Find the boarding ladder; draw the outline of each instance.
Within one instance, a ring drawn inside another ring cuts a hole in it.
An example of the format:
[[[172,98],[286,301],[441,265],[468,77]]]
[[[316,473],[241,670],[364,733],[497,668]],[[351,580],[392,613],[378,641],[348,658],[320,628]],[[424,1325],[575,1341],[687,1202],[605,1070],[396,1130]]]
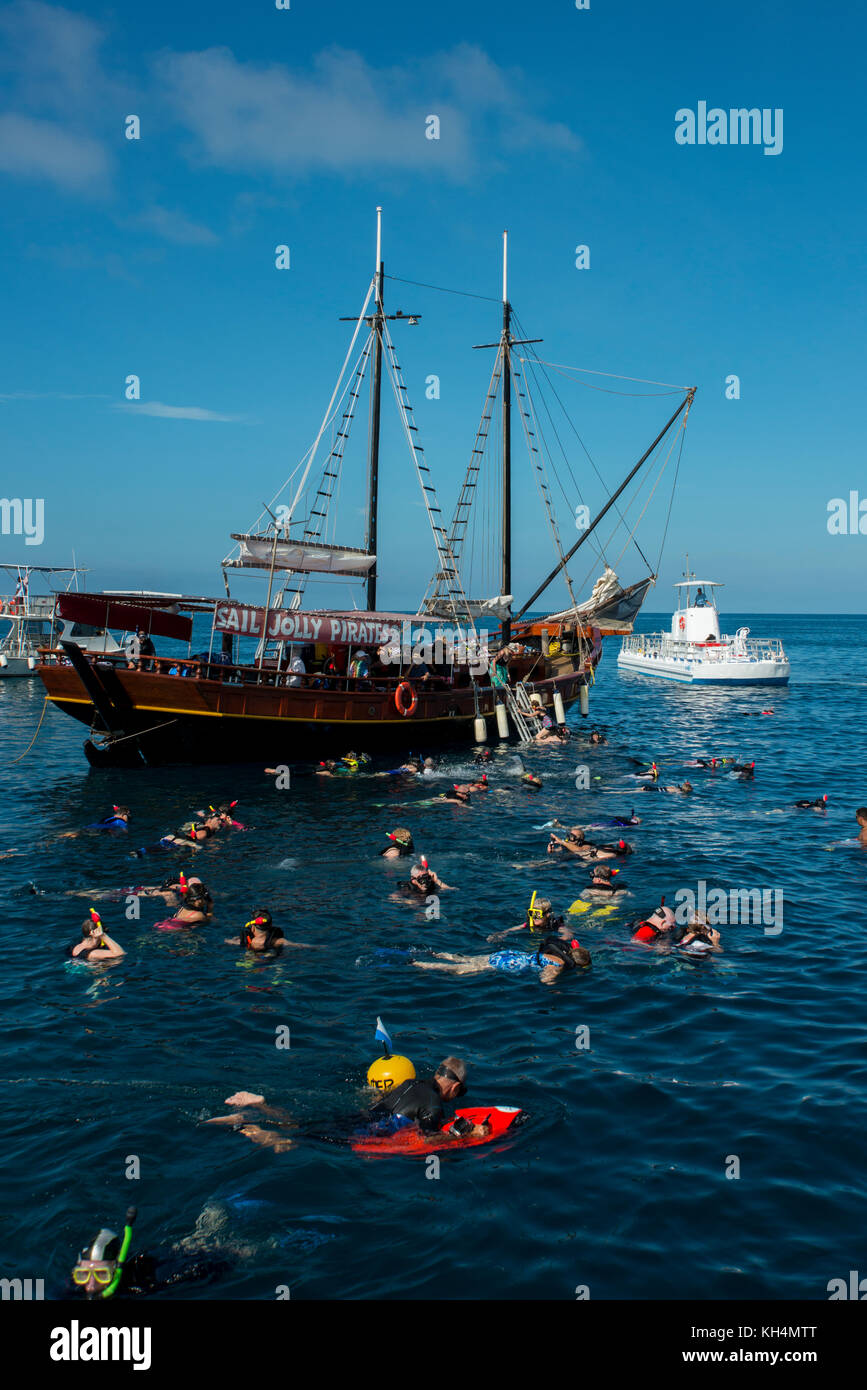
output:
[[[533,741],[534,735],[526,717],[531,714],[532,708],[526,688],[523,682],[517,681],[514,686],[506,686],[502,688],[502,692],[507,710],[518,733],[519,738],[522,743],[529,743]]]

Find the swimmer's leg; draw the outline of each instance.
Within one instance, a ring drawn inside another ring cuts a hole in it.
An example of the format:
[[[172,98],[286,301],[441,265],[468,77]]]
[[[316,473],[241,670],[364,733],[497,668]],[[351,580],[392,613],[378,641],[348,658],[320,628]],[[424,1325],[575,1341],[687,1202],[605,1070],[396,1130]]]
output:
[[[250,1139],[254,1143],[271,1148],[276,1152],[286,1152],[294,1147],[294,1140],[287,1138],[283,1138],[274,1132],[265,1129],[258,1125],[246,1124],[241,1127],[240,1132]]]
[[[419,968],[438,970],[458,975],[466,975],[485,972],[489,967],[489,954],[470,957],[449,956],[448,963],[416,961],[412,963]]]

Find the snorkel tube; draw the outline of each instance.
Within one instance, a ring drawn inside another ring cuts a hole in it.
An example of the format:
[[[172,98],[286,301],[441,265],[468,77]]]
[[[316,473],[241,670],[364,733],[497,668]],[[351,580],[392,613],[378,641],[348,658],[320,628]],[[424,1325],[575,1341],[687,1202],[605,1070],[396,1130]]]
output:
[[[137,1207],[131,1206],[126,1212],[123,1238],[117,1261],[117,1266],[113,1277],[106,1289],[102,1291],[100,1296],[105,1299],[109,1298],[114,1295],[122,1279],[124,1264],[127,1258],[132,1238],[132,1228],[137,1216]]]
[[[534,918],[534,906],[537,895],[537,890],[534,890],[531,899],[528,910],[528,925],[532,931],[533,928]]]
[[[98,913],[93,907],[89,907],[89,914],[92,922],[99,930],[99,942],[102,943],[104,939],[104,928]]]

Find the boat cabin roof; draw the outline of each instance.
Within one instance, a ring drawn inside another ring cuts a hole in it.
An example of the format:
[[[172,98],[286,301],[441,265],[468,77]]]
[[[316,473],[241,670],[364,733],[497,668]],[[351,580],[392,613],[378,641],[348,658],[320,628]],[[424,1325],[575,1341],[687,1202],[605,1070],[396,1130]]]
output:
[[[690,579],[675,583],[672,587],[679,588],[701,588],[722,587],[724,582],[696,579]]]

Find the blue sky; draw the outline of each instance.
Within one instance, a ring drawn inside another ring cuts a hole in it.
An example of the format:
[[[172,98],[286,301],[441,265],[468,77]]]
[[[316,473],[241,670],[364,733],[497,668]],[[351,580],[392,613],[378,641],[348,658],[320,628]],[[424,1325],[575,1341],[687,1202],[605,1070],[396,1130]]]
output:
[[[407,4],[295,0],[286,12],[268,2],[58,6],[26,1],[0,6],[0,442],[0,496],[45,498],[46,536],[40,548],[0,535],[2,559],[91,565],[93,587],[155,587],[217,594],[230,531],[246,528],[302,456],[317,429],[352,329],[337,318],[359,310],[374,263],[374,207],[383,205],[387,274],[497,297],[502,228],[510,228],[510,295],[523,325],[549,361],[697,387],[654,609],[683,567],[683,554],[726,584],[724,606],[747,611],[861,611],[866,536],[827,534],[828,500],[867,486],[863,461],[864,185],[862,88],[863,14],[804,3],[738,3],[705,12],[691,4],[593,1],[586,12],[567,0]],[[396,328],[406,381],[446,515],[454,506],[487,385],[491,354],[470,350],[499,334],[498,304],[387,282],[387,306],[423,315],[417,328]],[[380,606],[410,607],[423,592],[435,560],[393,412],[389,410],[383,449]],[[605,480],[614,487],[669,415],[677,398],[602,395],[557,377],[564,400]],[[699,105],[783,109],[784,149],[676,144],[675,112]],[[544,522],[520,447],[516,449],[515,596],[524,598],[553,562]],[[359,430],[341,499],[341,540],[360,544],[364,452]],[[656,560],[668,498],[663,482],[638,534],[648,556]],[[592,511],[604,495],[571,440],[571,463]],[[617,570],[625,581],[640,577],[640,560],[627,552]],[[123,402],[128,374],[141,376],[142,402]],[[575,537],[566,499],[555,490],[565,537]],[[290,245],[291,270],[274,269],[276,245]],[[123,138],[128,114],[141,117],[141,140]],[[425,116],[440,116],[440,140],[425,140]],[[590,246],[590,269],[575,269],[575,245]],[[739,375],[741,399],[725,400],[725,378]],[[440,400],[424,399],[429,374],[441,377]],[[599,568],[589,560],[574,570],[579,587]],[[262,598],[251,579],[239,580],[239,597]],[[335,605],[349,602],[347,586],[328,591]]]

